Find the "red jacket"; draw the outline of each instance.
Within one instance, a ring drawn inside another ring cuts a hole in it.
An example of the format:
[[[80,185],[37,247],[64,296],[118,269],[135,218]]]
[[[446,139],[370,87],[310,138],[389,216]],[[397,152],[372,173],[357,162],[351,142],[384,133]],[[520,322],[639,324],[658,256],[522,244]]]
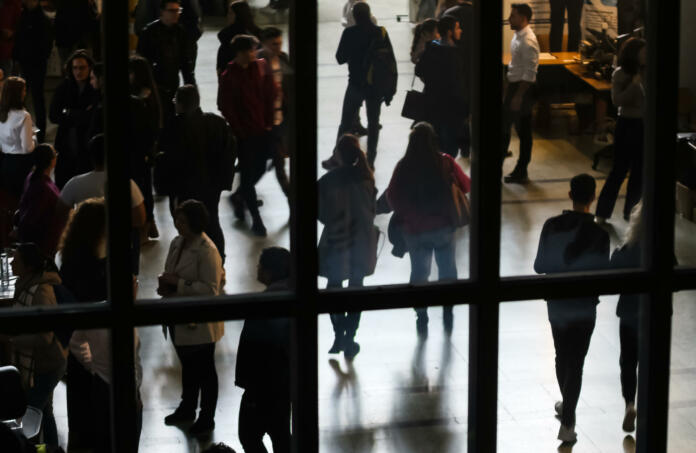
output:
[[[261,135],[273,126],[274,110],[274,101],[277,95],[277,90],[270,67],[265,59],[259,59],[249,64],[248,68],[243,68],[234,61],[230,62],[220,77],[218,95],[218,108],[230,125],[236,137],[243,138]]]
[[[14,34],[17,30],[18,25],[21,14],[22,8],[20,0],[5,0],[0,7],[0,60],[4,60],[12,58],[12,52],[14,44]],[[8,32],[12,35],[10,38],[5,37]],[[6,78],[11,74],[5,74]]]

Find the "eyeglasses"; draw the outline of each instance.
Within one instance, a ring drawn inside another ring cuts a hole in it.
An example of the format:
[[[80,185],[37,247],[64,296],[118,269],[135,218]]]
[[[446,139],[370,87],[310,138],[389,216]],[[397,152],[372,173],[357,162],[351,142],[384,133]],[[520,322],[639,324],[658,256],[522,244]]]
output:
[[[164,11],[172,13],[179,13],[179,14],[183,12],[183,8],[175,8],[171,9],[165,9]]]

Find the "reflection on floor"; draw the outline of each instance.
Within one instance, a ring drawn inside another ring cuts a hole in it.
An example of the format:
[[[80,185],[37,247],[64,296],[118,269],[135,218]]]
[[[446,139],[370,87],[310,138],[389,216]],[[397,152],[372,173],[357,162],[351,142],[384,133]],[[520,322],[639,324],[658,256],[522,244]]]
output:
[[[319,353],[321,452],[440,453],[466,451],[468,367],[468,308],[455,307],[455,330],[449,339],[440,326],[440,308],[431,309],[430,337],[421,343],[415,336],[415,319],[412,309],[364,313],[357,338],[363,349],[353,363],[326,354],[333,337],[328,317],[320,317]],[[506,304],[501,307],[500,342],[499,452],[551,452],[559,447],[553,404],[559,396],[553,369],[553,346],[543,301]],[[542,221],[568,207],[568,180],[576,173],[587,172],[601,178],[605,173],[592,171],[590,155],[595,149],[589,136],[565,137],[558,133],[536,136],[530,173],[532,184],[503,186],[502,275],[530,274]],[[578,442],[573,448],[563,446],[557,451],[590,452],[633,452],[632,438],[625,438],[620,426],[623,412],[619,381],[618,321],[614,314],[616,297],[603,297],[586,365],[583,389],[578,410]],[[142,392],[145,409],[140,451],[174,453],[199,452],[205,445],[189,439],[179,428],[164,426],[162,419],[179,403],[180,369],[173,349],[157,327],[141,328],[142,346],[141,354],[145,372]],[[265,203],[261,210],[270,234],[265,240],[252,237],[245,223],[235,222],[224,196],[221,205],[221,220],[226,236],[227,292],[234,293],[262,290],[254,278],[259,250],[269,245],[288,246],[288,206],[271,173],[259,184],[259,195]],[[694,295],[682,294],[675,306],[670,423],[670,452],[696,451],[696,363],[693,334],[696,323]],[[379,0],[372,8],[380,23],[388,28],[400,66],[399,92],[391,107],[384,108],[376,175],[378,189],[385,190],[395,163],[404,152],[410,122],[398,116],[406,90],[410,87],[413,69],[408,57],[411,35],[409,24],[395,21],[395,14],[407,12],[406,0]],[[333,57],[341,30],[339,17],[342,1],[320,0],[319,53],[319,160],[329,156],[334,141],[346,79],[346,68],[337,66]],[[241,393],[234,385],[234,367],[241,322],[230,322],[216,352],[221,389],[213,441],[224,441],[241,453],[237,435],[237,418]],[[175,235],[165,200],[157,200],[157,219],[162,237],[144,246],[140,293],[143,298],[155,297],[156,275],[161,271],[169,242]],[[215,111],[216,85],[214,68],[217,45],[216,30],[211,25],[201,39],[197,71],[204,109]],[[408,281],[409,261],[392,257],[388,243],[380,255],[377,273],[365,280],[368,285]],[[695,224],[677,219],[678,258],[682,264],[696,264]],[[457,262],[461,278],[468,274],[468,231],[462,231],[458,246]],[[56,410],[63,443],[67,429],[63,384],[56,391]],[[610,227],[613,247],[619,242],[626,223],[615,218]],[[389,218],[381,216],[376,222],[385,232]],[[510,158],[505,163],[506,174],[515,163]],[[468,171],[468,160],[459,162]]]

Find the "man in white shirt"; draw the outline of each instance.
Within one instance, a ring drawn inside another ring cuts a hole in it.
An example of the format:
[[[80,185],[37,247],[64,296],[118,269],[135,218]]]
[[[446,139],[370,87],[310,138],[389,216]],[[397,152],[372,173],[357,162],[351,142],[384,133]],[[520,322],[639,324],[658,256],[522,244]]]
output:
[[[529,181],[527,167],[531,159],[532,145],[532,109],[535,101],[534,96],[535,85],[539,61],[539,46],[535,35],[529,24],[532,16],[531,7],[527,4],[512,4],[511,12],[509,18],[510,26],[515,32],[511,42],[511,61],[508,66],[507,73],[507,85],[504,91],[503,144],[502,153],[505,158],[508,154],[508,148],[510,140],[510,128],[514,122],[520,142],[520,149],[518,161],[513,172],[504,178],[506,183],[525,183]]]

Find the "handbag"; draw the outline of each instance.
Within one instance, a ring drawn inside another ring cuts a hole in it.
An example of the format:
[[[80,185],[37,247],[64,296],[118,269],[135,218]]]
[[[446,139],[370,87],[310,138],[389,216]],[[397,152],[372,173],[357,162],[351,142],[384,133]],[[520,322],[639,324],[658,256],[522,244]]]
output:
[[[471,214],[470,203],[467,196],[458,184],[453,168],[451,168],[450,175],[450,191],[451,195],[450,216],[453,225],[458,228],[468,225],[471,219]]]
[[[413,85],[415,80],[415,75],[411,85],[411,89],[407,91],[406,96],[402,110],[401,116],[415,121],[419,121],[425,119],[426,105],[426,95],[419,91],[413,89]]]

